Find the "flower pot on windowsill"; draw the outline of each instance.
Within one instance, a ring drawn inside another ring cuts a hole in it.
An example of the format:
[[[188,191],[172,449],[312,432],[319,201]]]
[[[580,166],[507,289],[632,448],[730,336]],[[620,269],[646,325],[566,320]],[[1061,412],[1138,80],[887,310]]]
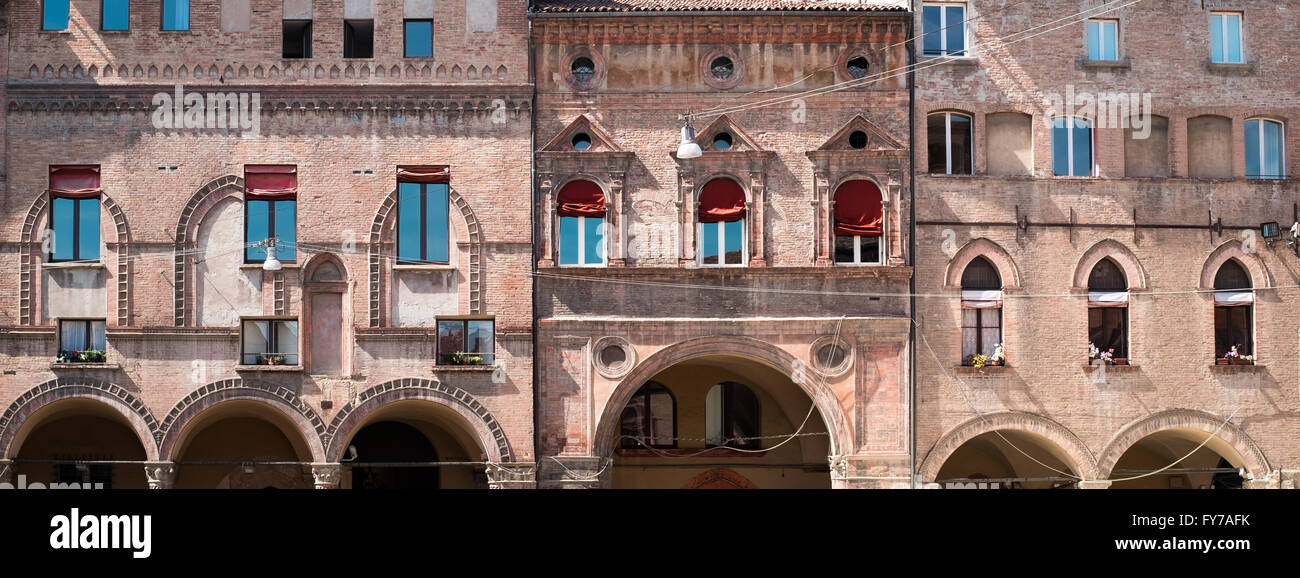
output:
[[[1215,363],[1217,365],[1229,365],[1230,363],[1228,359],[1226,358],[1216,358]]]
[[[1111,361],[1113,365],[1124,365],[1126,366],[1130,364],[1127,358],[1115,358]]]
[[[1253,365],[1253,361],[1240,358],[1229,358],[1229,365]]]

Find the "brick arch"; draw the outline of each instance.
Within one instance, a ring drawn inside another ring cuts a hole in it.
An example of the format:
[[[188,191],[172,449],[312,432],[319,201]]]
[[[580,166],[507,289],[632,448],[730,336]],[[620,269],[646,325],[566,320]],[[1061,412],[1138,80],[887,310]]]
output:
[[[383,232],[397,202],[397,188],[393,188],[380,205],[373,220],[368,246],[369,268],[369,326],[382,327],[388,320],[388,314],[384,313],[383,283],[385,267],[384,256],[386,246],[390,249],[387,254],[392,257],[394,241],[384,241]],[[449,185],[449,203],[460,211],[468,234],[469,252],[469,261],[467,265],[469,284],[469,314],[482,314],[482,236],[481,225],[475,213],[463,196],[458,193],[455,187]]]
[[[179,327],[193,321],[194,309],[193,299],[194,289],[188,281],[195,276],[193,269],[196,260],[187,257],[186,251],[196,248],[196,237],[199,225],[206,214],[216,203],[228,197],[243,194],[244,190],[243,178],[236,175],[225,175],[211,180],[193,194],[183,209],[178,221],[174,237],[174,265],[173,269],[174,305],[174,325]]]
[[[716,468],[703,472],[690,480],[680,489],[758,489],[758,486],[742,475],[728,468]]]
[[[1084,253],[1077,264],[1073,279],[1074,288],[1086,289],[1092,269],[1104,258],[1109,258],[1117,264],[1124,273],[1128,286],[1130,290],[1144,290],[1148,288],[1146,273],[1137,258],[1129,248],[1121,243],[1112,239],[1105,239],[1095,244]]]
[[[33,312],[33,290],[32,275],[34,262],[45,258],[40,252],[41,240],[34,227],[50,203],[48,192],[41,192],[33,202],[24,218],[20,240],[20,325],[34,325],[36,317]],[[129,257],[130,239],[130,229],[124,213],[116,202],[108,194],[101,192],[100,198],[101,206],[113,220],[116,232],[113,247],[117,256],[116,271],[117,288],[116,295],[117,326],[129,325],[131,320],[129,281],[130,261]]]
[[[159,455],[157,442],[160,425],[142,401],[133,394],[119,386],[105,381],[75,377],[67,377],[47,381],[29,390],[17,398],[0,417],[0,454],[11,458],[16,455],[19,448],[12,447],[15,437],[25,421],[41,409],[51,404],[70,399],[90,399],[111,408],[127,420],[143,447],[148,460],[157,460]]]
[[[1273,276],[1257,253],[1248,253],[1242,249],[1242,242],[1238,240],[1231,240],[1225,242],[1215,249],[1205,261],[1200,279],[1200,289],[1213,289],[1215,276],[1224,263],[1231,259],[1238,261],[1246,270],[1251,277],[1253,290],[1272,288],[1274,284]]]
[[[327,449],[326,455],[330,461],[338,461],[343,455],[347,443],[370,414],[388,404],[402,400],[423,400],[442,405],[454,411],[463,418],[477,436],[490,461],[499,462],[514,462],[515,458],[503,428],[490,411],[470,394],[460,388],[437,381],[417,378],[408,378],[389,381],[370,388],[360,393],[355,400],[343,406],[333,418],[322,436]]]
[[[199,388],[177,403],[169,412],[155,434],[159,445],[159,455],[166,459],[176,459],[175,454],[187,425],[206,410],[223,402],[237,400],[247,400],[260,402],[277,410],[294,425],[310,452],[314,462],[324,462],[324,443],[322,439],[326,429],[323,421],[308,405],[289,389],[271,384],[235,378],[212,383]]]
[[[707,336],[675,343],[649,356],[624,377],[606,401],[598,422],[592,452],[597,456],[611,456],[614,450],[616,429],[619,425],[622,411],[633,395],[648,381],[661,371],[686,360],[707,355],[723,355],[747,359],[770,366],[788,377],[797,358],[779,347],[754,338],[741,336]],[[812,400],[829,432],[831,454],[847,454],[853,451],[853,435],[850,423],[837,397],[825,383],[801,383],[795,381],[796,385]]]
[[[339,271],[342,277],[341,281],[345,282],[351,279],[351,274],[346,264],[338,255],[328,252],[320,252],[310,256],[302,266],[303,273],[301,276],[302,282],[306,283],[312,281],[317,269],[322,265],[326,263],[333,264]]]
[[[1018,411],[1010,411],[973,417],[944,434],[927,453],[918,470],[923,481],[934,481],[945,462],[965,443],[980,435],[1000,430],[1010,430],[1034,434],[1043,438],[1055,445],[1069,457],[1068,465],[1074,474],[1086,480],[1098,479],[1096,461],[1086,444],[1061,424],[1042,416]]]
[[[984,257],[997,269],[1001,277],[1004,289],[1015,289],[1022,286],[1021,279],[1017,268],[1009,253],[994,241],[981,237],[969,241],[958,250],[950,260],[945,275],[945,287],[952,288],[960,288],[962,274],[971,261],[978,257]]]
[[[1115,466],[1124,453],[1141,440],[1153,434],[1172,429],[1189,429],[1211,434],[1232,447],[1239,455],[1251,478],[1260,479],[1271,472],[1271,467],[1257,444],[1241,429],[1223,417],[1199,410],[1183,409],[1170,409],[1148,415],[1131,422],[1119,431],[1104,448],[1098,461],[1098,470],[1103,479],[1109,478]]]

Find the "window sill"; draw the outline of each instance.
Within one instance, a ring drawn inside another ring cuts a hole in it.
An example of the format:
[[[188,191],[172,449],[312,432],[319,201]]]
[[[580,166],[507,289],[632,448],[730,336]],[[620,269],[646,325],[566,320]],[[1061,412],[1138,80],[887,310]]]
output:
[[[116,363],[78,362],[54,362],[49,365],[50,370],[121,370],[121,365]]]
[[[1079,61],[1082,68],[1086,69],[1111,70],[1126,70],[1131,68],[1131,63],[1129,58],[1125,58],[1116,60],[1098,60],[1082,59]]]
[[[436,364],[432,367],[434,371],[440,371],[463,372],[471,373],[478,372],[494,372],[497,368],[493,365],[442,365]]]
[[[243,270],[262,269],[263,265],[259,263],[247,263],[239,265],[239,269]],[[282,262],[282,269],[298,269],[299,265],[296,263],[292,263]]]
[[[1206,61],[1205,64],[1206,68],[1209,72],[1224,73],[1249,74],[1254,73],[1256,66],[1255,62],[1237,63],[1225,63]]]
[[[235,371],[240,372],[284,372],[289,373],[302,372],[304,368],[300,365],[235,365]]]
[[[749,451],[743,452],[728,448],[716,447],[712,448],[667,448],[661,449],[619,448],[614,451],[621,457],[644,458],[671,457],[677,458],[688,457],[714,458],[723,457],[741,458],[748,457],[761,457],[766,455],[766,450]]]
[[[954,368],[955,372],[960,374],[993,375],[1000,375],[1008,372],[1012,369],[1006,365],[992,366],[986,366],[982,368],[977,368],[973,366],[963,365],[959,365]]]
[[[42,264],[42,268],[47,269],[105,269],[104,263],[99,261],[71,261],[69,262],[48,262]]]
[[[959,56],[937,55],[923,55],[918,58],[918,63],[922,63],[940,61],[957,65],[974,66],[979,66],[980,60],[978,56],[967,55]]]
[[[1106,372],[1133,373],[1140,371],[1141,366],[1132,364],[1116,365],[1118,364],[1108,364],[1101,366],[1093,365],[1089,363],[1082,364],[1082,366],[1087,373],[1104,366]]]
[[[400,265],[396,264],[392,266],[392,270],[396,272],[404,271],[411,272],[423,272],[428,273],[456,271],[456,266],[448,264],[412,264]]]
[[[107,30],[101,29],[97,32],[102,35],[106,34],[109,35],[117,35],[128,34],[132,31],[128,29],[124,30]]]

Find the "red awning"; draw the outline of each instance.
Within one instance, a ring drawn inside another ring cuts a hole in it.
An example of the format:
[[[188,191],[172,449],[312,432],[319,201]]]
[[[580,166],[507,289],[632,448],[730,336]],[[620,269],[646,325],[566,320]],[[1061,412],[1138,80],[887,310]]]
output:
[[[449,167],[445,165],[440,165],[436,166],[397,166],[397,176],[399,182],[422,183],[449,183]]]
[[[874,183],[864,180],[852,180],[841,184],[835,192],[834,218],[835,222],[834,231],[835,235],[856,236],[882,236],[883,212],[882,199],[879,189]]]
[[[559,217],[603,217],[606,212],[605,196],[601,188],[591,181],[581,180],[567,183],[560,191],[557,201]]]
[[[737,182],[727,179],[715,179],[704,186],[700,196],[699,209],[699,221],[703,223],[726,222],[744,220],[746,200],[744,191]]]
[[[65,198],[95,198],[101,194],[100,167],[96,165],[63,165],[63,166],[49,166],[49,193],[53,196]]]
[[[256,200],[292,200],[296,198],[297,188],[297,170],[295,165],[245,165],[245,198]]]

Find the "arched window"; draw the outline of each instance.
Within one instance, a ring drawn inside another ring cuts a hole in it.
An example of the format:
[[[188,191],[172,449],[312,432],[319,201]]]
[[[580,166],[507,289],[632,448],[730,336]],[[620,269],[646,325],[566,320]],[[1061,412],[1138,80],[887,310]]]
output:
[[[1074,117],[1055,117],[1052,126],[1052,158],[1053,174],[1057,176],[1066,176],[1087,177],[1093,175],[1093,138],[1091,123],[1084,118]]]
[[[999,351],[1002,340],[1002,282],[999,274],[992,264],[983,257],[976,257],[966,267],[962,276],[962,364],[971,365],[973,356],[982,354],[991,358]]]
[[[95,261],[100,259],[100,224],[101,202],[100,166],[96,165],[50,165],[49,170],[49,182],[50,212],[47,227],[52,233],[45,257],[49,262],[74,261]],[[68,3],[64,2],[63,9],[66,14]]]
[[[1215,348],[1216,358],[1244,358],[1250,355],[1253,362],[1253,293],[1249,275],[1242,265],[1235,260],[1229,260],[1222,265],[1217,273],[1214,281],[1215,321]]]
[[[747,244],[745,240],[745,224],[746,208],[745,193],[738,183],[729,179],[721,178],[710,181],[702,188],[699,201],[697,235],[699,242],[700,266],[743,266],[747,259]]]
[[[1126,364],[1128,356],[1128,291],[1127,282],[1123,272],[1113,260],[1104,258],[1095,265],[1090,274],[1088,283],[1089,295],[1089,309],[1088,313],[1090,348],[1090,358],[1106,360],[1119,364]]]
[[[747,386],[733,382],[723,382],[713,386],[708,393],[706,399],[706,445],[711,448],[720,446],[744,449],[761,449],[760,428],[760,414],[757,396]]]
[[[450,263],[451,233],[449,217],[450,211],[449,168],[442,166],[398,166],[397,171],[398,193],[396,237],[398,264]]]
[[[930,174],[972,174],[973,143],[972,130],[973,122],[969,115],[952,112],[931,113],[927,118],[928,164]]]
[[[1245,138],[1246,176],[1253,179],[1285,179],[1285,154],[1282,122],[1266,119],[1251,119],[1246,121],[1244,126]]]
[[[648,382],[636,393],[624,408],[621,417],[621,448],[642,448],[647,446],[657,448],[676,448],[676,408],[675,399],[669,389],[657,382]]]
[[[560,221],[558,245],[560,266],[599,266],[606,263],[605,223],[606,203],[604,192],[598,185],[590,181],[581,180],[568,183],[559,191],[557,202],[557,212]]]
[[[873,182],[865,180],[850,180],[841,184],[835,191],[833,221],[835,248],[835,263],[845,265],[881,264],[882,260],[883,205],[880,190]]]

